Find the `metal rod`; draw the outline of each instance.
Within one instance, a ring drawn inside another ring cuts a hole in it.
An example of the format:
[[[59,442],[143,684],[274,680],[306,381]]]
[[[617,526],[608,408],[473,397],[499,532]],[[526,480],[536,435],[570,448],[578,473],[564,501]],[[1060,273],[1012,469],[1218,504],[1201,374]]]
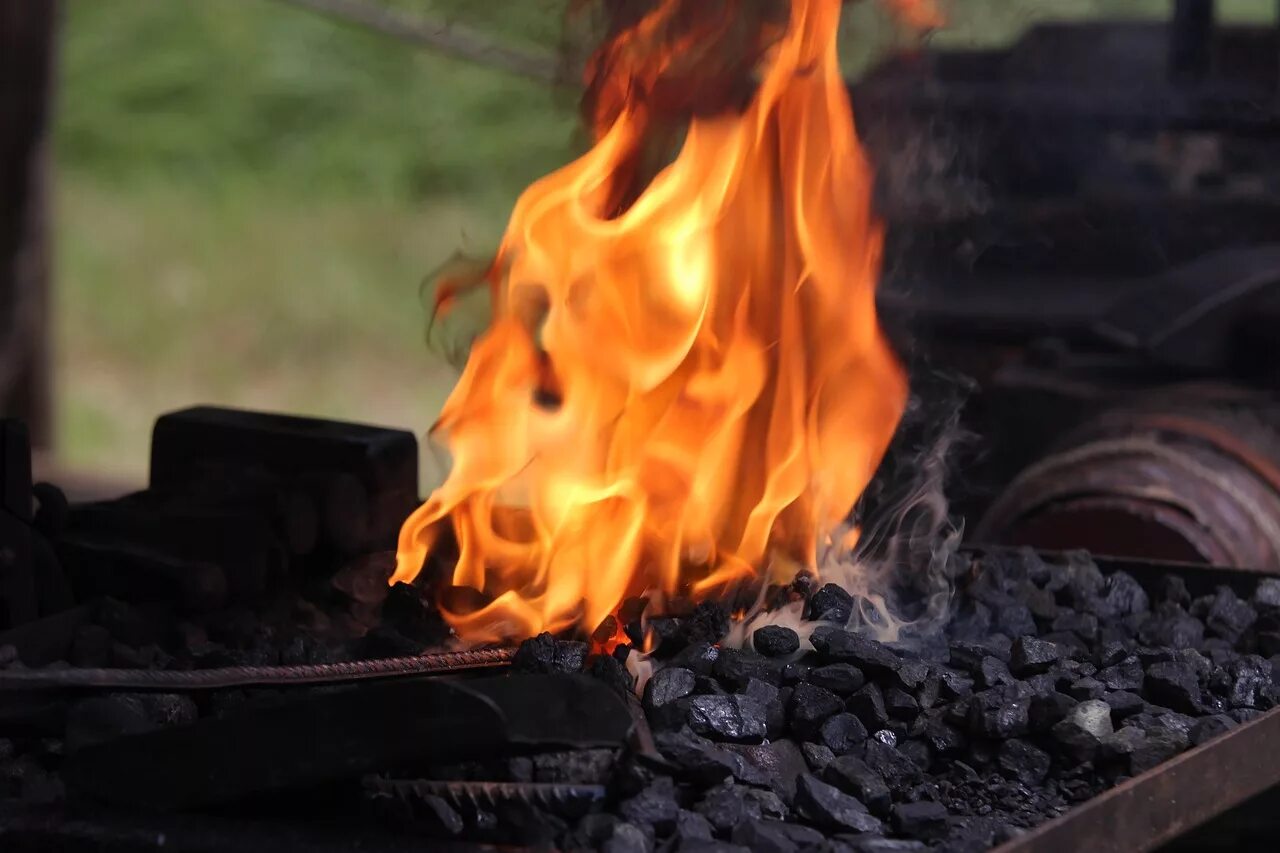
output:
[[[373,660],[311,665],[277,666],[239,666],[186,671],[99,668],[27,670],[7,670],[0,673],[0,691],[85,688],[139,690],[203,690],[250,686],[283,686],[307,684],[323,684],[430,674],[442,674],[505,666],[510,663],[515,653],[514,648],[493,648],[441,653]]]

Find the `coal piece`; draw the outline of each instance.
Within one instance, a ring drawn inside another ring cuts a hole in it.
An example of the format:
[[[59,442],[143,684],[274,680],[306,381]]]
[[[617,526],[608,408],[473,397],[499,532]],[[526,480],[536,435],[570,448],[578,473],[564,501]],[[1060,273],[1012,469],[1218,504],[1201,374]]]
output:
[[[849,663],[835,663],[815,668],[809,671],[807,679],[811,684],[830,690],[838,695],[847,696],[861,688],[866,682],[864,675],[857,667]]]
[[[853,614],[853,599],[851,594],[836,584],[830,582],[809,597],[803,617],[808,621],[825,622],[840,626],[846,625]]]
[[[1012,644],[1010,658],[1009,669],[1021,679],[1031,675],[1047,672],[1060,659],[1058,648],[1055,644],[1031,637],[1020,637]]]
[[[870,812],[881,817],[887,817],[892,801],[890,790],[881,774],[857,756],[846,755],[835,758],[827,764],[821,775],[824,780],[856,798],[867,806]]]
[[[837,755],[847,754],[867,740],[868,734],[867,729],[856,716],[846,711],[831,716],[822,723],[819,732],[819,741]]]
[[[731,834],[732,842],[743,846],[754,853],[791,853],[798,850],[813,848],[823,843],[825,837],[819,832],[809,827],[775,820],[749,820],[736,825]]]
[[[788,714],[793,731],[798,738],[811,739],[817,732],[823,722],[843,709],[845,704],[835,693],[808,683],[801,683],[795,687],[790,698]]]
[[[1198,714],[1202,712],[1201,691],[1196,673],[1193,667],[1186,663],[1170,661],[1152,664],[1147,670],[1144,681],[1144,694],[1150,700],[1174,710],[1190,714]]]
[[[838,832],[881,833],[884,827],[879,820],[868,813],[864,804],[857,799],[824,782],[809,774],[803,774],[797,780],[795,800],[797,810],[811,822],[826,829]]]
[[[850,697],[846,704],[847,709],[861,720],[868,730],[874,731],[885,727],[889,721],[889,716],[882,691],[876,684],[870,683],[861,688]]]
[[[691,729],[696,733],[729,741],[742,742],[760,742],[767,733],[767,706],[758,700],[744,695],[723,695],[719,696],[695,696],[683,701],[688,702],[688,722]]]
[[[947,833],[948,810],[939,802],[923,801],[896,804],[892,809],[892,822],[895,829],[900,833],[922,839],[938,839]]]
[[[783,657],[795,653],[799,648],[800,641],[799,636],[793,629],[783,626],[772,625],[759,628],[752,635],[753,646],[758,653],[770,657]]]
[[[1048,774],[1051,764],[1051,758],[1049,754],[1023,739],[1010,739],[1001,745],[997,760],[1001,772],[1007,777],[1018,781],[1025,785],[1032,786],[1041,784]]]

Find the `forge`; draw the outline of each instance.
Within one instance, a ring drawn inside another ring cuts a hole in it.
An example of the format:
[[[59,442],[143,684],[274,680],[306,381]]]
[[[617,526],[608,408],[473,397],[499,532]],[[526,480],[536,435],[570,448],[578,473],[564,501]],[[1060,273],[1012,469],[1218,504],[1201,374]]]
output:
[[[418,436],[378,426],[209,406],[172,411],[154,422],[147,488],[96,500],[34,477],[26,426],[0,421],[0,839],[4,850],[233,850],[973,851],[1270,849],[1280,780],[1280,447],[1266,336],[1280,274],[1276,169],[1260,140],[1275,142],[1280,63],[1245,63],[1240,56],[1280,56],[1275,28],[1215,26],[1212,3],[1178,2],[1162,24],[1051,25],[1002,52],[947,51],[919,43],[946,20],[927,0],[885,0],[913,47],[849,83],[839,57],[841,0],[655,0],[617,4],[585,67],[586,153],[527,188],[492,259],[450,266],[434,282],[434,324],[481,294],[492,310],[429,437],[452,461],[443,482],[422,488]]]

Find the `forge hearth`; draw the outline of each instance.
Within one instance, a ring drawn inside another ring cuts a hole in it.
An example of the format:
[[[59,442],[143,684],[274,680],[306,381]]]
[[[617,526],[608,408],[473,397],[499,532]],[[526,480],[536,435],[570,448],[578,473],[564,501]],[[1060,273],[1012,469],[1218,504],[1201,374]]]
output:
[[[799,584],[779,589],[745,630],[727,600],[690,605],[631,600],[592,637],[573,630],[487,650],[453,651],[427,581],[390,586],[389,537],[370,536],[363,549],[337,547],[319,512],[311,549],[289,548],[287,519],[268,493],[324,495],[296,484],[331,481],[344,470],[373,494],[388,468],[372,464],[400,435],[350,426],[201,410],[202,428],[230,430],[219,461],[117,502],[62,506],[45,486],[31,532],[36,549],[77,560],[63,583],[63,608],[0,635],[0,791],[6,849],[264,849],[286,845],[337,850],[361,840],[392,850],[416,844],[623,850],[943,850],[1148,847],[1276,783],[1280,581],[1246,573],[1013,551],[957,551],[944,565],[953,594],[947,618],[883,644],[866,625],[846,631],[858,601],[840,587]],[[140,583],[159,563],[175,573],[228,568],[212,556],[253,552],[215,548],[228,507],[258,518],[283,555],[262,584],[214,598],[191,597],[188,586]],[[169,554],[164,530],[178,512],[211,522],[200,549]],[[260,452],[285,427],[361,449],[342,455],[323,441],[285,454]],[[329,818],[323,839],[306,827],[319,807]]]

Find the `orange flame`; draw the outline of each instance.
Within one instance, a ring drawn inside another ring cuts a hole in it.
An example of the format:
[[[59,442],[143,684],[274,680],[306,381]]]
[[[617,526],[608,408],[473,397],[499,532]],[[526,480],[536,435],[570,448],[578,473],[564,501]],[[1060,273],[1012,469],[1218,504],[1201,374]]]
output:
[[[596,55],[598,143],[582,158],[532,185],[520,198],[490,274],[495,318],[474,349],[436,427],[454,456],[451,475],[402,526],[394,581],[412,581],[448,523],[460,549],[452,583],[486,592],[489,603],[468,613],[441,607],[460,636],[475,642],[524,637],[581,624],[589,633],[629,595],[655,590],[696,596],[796,561],[812,566],[817,539],[844,520],[874,472],[902,413],[906,381],[877,324],[874,299],[883,234],[871,211],[872,174],[860,148],[835,48],[841,0],[792,0],[789,19],[751,44],[764,73],[743,109],[718,111],[695,105],[679,155],[645,186],[634,187],[637,153],[649,141],[661,79],[684,58],[677,53],[636,52],[649,33],[671,25],[690,4],[664,0]]]

